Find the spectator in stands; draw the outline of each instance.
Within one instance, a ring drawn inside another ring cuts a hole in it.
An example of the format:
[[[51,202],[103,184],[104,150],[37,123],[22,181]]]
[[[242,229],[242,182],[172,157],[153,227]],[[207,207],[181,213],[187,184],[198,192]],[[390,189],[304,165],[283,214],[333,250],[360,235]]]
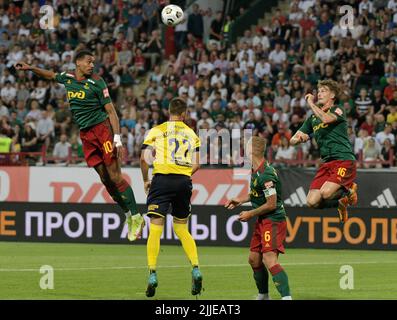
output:
[[[277,160],[282,160],[280,161],[287,160],[293,160],[295,157],[295,149],[294,147],[289,145],[289,140],[284,136],[282,136],[280,140],[280,146],[277,150],[275,158]]]
[[[35,130],[35,126],[33,122],[29,122],[25,124],[24,128],[24,132],[22,138],[22,145],[21,143],[22,148],[21,151],[24,152],[35,152],[39,151],[39,147],[37,135]]]
[[[44,110],[40,119],[38,120],[36,129],[38,140],[38,144],[43,145],[47,148],[49,147],[52,137],[53,139],[54,131],[54,122],[51,117],[48,113],[48,111]]]
[[[56,158],[54,161],[59,164],[60,163],[68,163],[70,159],[68,159],[71,155],[71,145],[68,141],[68,139],[66,135],[65,134],[61,134],[60,139],[55,145],[53,152],[53,157]]]
[[[11,152],[12,148],[12,140],[11,138],[7,136],[8,131],[2,128],[3,129],[0,129],[0,153],[7,153]]]
[[[392,128],[391,124],[386,124],[383,131],[379,132],[376,134],[376,138],[377,142],[381,145],[384,145],[385,140],[388,140],[391,145],[394,146],[395,144],[395,137],[392,132]]]
[[[199,38],[199,39],[203,39],[204,29],[203,21],[203,17],[200,11],[199,5],[195,2],[192,7],[193,11],[192,12],[188,17],[188,32],[193,34],[193,36]]]
[[[367,141],[364,147],[363,154],[363,158],[364,162],[367,161],[376,161],[381,160],[380,157],[381,154],[379,149],[376,146],[374,137],[370,137]],[[364,167],[367,168],[373,168],[375,167],[380,169],[381,165],[377,163],[372,164],[366,163],[364,163]]]
[[[221,42],[223,39],[222,27],[223,23],[223,16],[222,11],[218,11],[216,14],[215,18],[211,23],[209,37],[209,45],[216,44],[218,51],[221,47]]]
[[[15,100],[17,93],[16,87],[12,86],[11,82],[7,80],[5,83],[5,86],[1,89],[0,94],[2,100],[7,106],[12,107],[15,105]]]

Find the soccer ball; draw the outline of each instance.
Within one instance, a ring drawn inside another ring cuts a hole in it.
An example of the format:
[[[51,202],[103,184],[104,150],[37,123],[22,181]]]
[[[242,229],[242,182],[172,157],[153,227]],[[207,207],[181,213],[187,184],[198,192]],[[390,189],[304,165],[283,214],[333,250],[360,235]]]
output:
[[[179,6],[175,5],[168,5],[163,8],[161,15],[163,23],[169,26],[174,26],[182,22],[184,18],[184,13],[182,9]]]

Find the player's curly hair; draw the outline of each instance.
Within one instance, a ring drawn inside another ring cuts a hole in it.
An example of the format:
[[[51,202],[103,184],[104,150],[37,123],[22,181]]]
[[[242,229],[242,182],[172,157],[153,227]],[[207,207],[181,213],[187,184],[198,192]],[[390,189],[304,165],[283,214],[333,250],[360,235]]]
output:
[[[170,115],[174,115],[179,116],[185,113],[187,109],[187,104],[185,100],[181,98],[177,97],[171,100],[169,106],[169,111]]]
[[[317,86],[318,88],[322,87],[326,87],[332,92],[335,94],[335,100],[337,100],[338,99],[341,92],[338,82],[337,82],[333,80],[319,80]]]

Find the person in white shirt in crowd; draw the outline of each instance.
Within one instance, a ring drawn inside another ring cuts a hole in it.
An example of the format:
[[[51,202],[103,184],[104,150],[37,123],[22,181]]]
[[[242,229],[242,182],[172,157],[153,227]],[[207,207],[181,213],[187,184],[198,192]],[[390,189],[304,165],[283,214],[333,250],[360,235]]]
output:
[[[23,52],[18,44],[15,44],[13,48],[8,54],[6,58],[7,62],[6,66],[8,67],[6,68],[10,68],[15,65],[15,63],[22,60],[23,56]]]
[[[182,83],[182,85],[178,90],[179,97],[180,96],[182,96],[185,92],[188,93],[189,98],[194,99],[196,92],[195,94],[195,90],[194,86],[190,85],[189,84],[188,80],[184,80]]]
[[[15,87],[11,85],[11,83],[10,81],[6,81],[5,85],[0,91],[0,96],[4,103],[10,106],[12,105],[16,97],[17,93],[17,91]]]
[[[320,49],[318,50],[317,51],[315,55],[315,65],[318,65],[320,68],[321,74],[324,74],[325,69],[325,65],[331,61],[332,55],[333,54],[331,49],[327,48],[326,43],[323,41],[321,41],[320,44]]]
[[[270,47],[270,42],[269,38],[266,34],[263,28],[258,27],[256,30],[256,34],[253,39],[252,45],[254,46],[252,47],[258,46],[256,45],[261,44],[264,51],[267,51]]]
[[[218,68],[220,69],[223,74],[227,73],[227,72],[229,68],[229,64],[230,64],[228,60],[226,60],[226,54],[223,52],[221,52],[219,56],[219,58],[214,61],[214,65],[215,69]]]
[[[210,61],[209,63],[208,55],[206,54],[202,54],[201,61],[198,66],[198,75],[210,76],[208,75],[213,71],[214,67],[214,66]]]
[[[37,84],[37,86],[31,93],[30,98],[33,99],[38,100],[39,103],[43,105],[45,97],[47,90],[48,89],[44,86],[44,82],[41,80],[39,80]]]
[[[295,154],[296,152],[294,147],[289,144],[289,140],[284,136],[283,135],[280,139],[280,145],[277,150],[275,158],[277,160],[292,160],[295,158]]]
[[[384,130],[377,133],[375,139],[376,137],[376,141],[381,145],[383,145],[385,140],[388,139],[390,140],[392,146],[396,145],[395,144],[395,137],[393,133],[392,132],[392,125],[386,122]]]
[[[212,87],[216,86],[219,83],[217,82],[222,82],[224,85],[226,81],[226,77],[224,73],[221,73],[221,72],[220,68],[215,68],[215,73],[212,75],[210,84],[211,84]]]
[[[244,42],[239,45],[240,49],[238,53],[236,58],[239,63],[241,64],[241,62],[246,54],[248,54],[248,60],[252,62],[254,62],[254,57],[255,55],[253,50],[249,47],[247,42]]]
[[[62,66],[61,65],[61,70],[64,71],[70,71],[75,70],[76,66],[75,65],[72,61],[72,55],[68,54],[64,57],[63,62],[64,62]]]
[[[59,163],[57,164],[68,162],[68,158],[71,151],[71,145],[67,140],[67,135],[63,133],[60,137],[60,141],[56,143],[53,152],[53,157],[57,158],[56,160],[55,158],[55,163]]]
[[[41,112],[42,117],[38,120],[36,128],[36,132],[38,139],[39,143],[43,144],[48,148],[50,144],[51,140],[54,136],[54,122],[53,120],[46,110],[45,110]]]
[[[367,10],[369,14],[370,13],[373,13],[373,5],[372,1],[368,0],[361,0],[361,2],[359,4],[359,14],[361,15],[363,12],[363,10]]]
[[[16,83],[15,82],[15,78],[10,72],[6,67],[0,77],[0,85],[5,85],[6,81],[8,81],[12,84]]]
[[[265,75],[269,75],[271,77],[273,76],[271,72],[271,66],[267,58],[263,57],[256,63],[255,68],[255,74],[258,78],[262,79]]]
[[[272,70],[277,70],[278,72],[281,68],[282,64],[286,59],[287,58],[286,53],[281,47],[281,45],[280,43],[276,43],[274,50],[271,51],[269,55],[269,62],[270,62],[272,66]]]

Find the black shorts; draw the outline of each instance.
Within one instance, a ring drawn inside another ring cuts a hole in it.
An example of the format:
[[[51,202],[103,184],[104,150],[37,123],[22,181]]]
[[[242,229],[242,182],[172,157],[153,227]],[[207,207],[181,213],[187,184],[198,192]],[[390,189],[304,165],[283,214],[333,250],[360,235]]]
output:
[[[190,177],[185,175],[171,174],[157,174],[153,177],[147,200],[148,211],[147,215],[155,217],[156,216],[165,217],[166,213],[171,213],[176,219],[185,219],[189,217],[191,213],[191,205],[190,201],[192,194],[192,182]],[[170,206],[172,209],[170,212]]]

